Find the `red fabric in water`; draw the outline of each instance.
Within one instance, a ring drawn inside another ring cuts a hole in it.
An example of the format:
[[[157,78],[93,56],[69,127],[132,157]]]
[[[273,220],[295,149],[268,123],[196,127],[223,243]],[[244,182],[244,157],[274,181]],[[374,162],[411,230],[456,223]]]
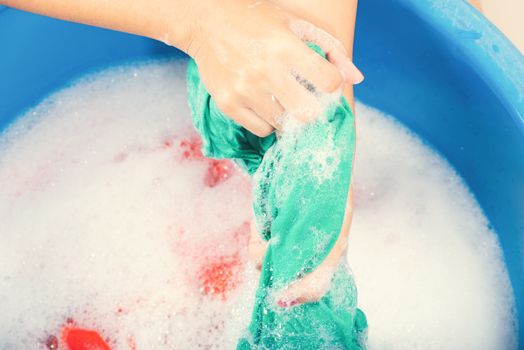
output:
[[[72,328],[64,327],[62,334],[65,343],[66,343],[68,350],[111,350],[108,344],[102,338],[97,331],[77,328]]]

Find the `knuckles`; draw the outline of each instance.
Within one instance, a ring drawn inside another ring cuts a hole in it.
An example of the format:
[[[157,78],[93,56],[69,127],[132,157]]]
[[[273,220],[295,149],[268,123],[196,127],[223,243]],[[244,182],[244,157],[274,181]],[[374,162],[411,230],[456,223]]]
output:
[[[273,133],[274,129],[271,125],[267,124],[268,125],[261,126],[256,128],[256,130],[251,130],[252,133],[259,137],[266,137]]]
[[[232,90],[226,89],[222,89],[217,93],[216,93],[214,98],[215,102],[218,107],[225,115],[230,116],[235,114],[237,110],[240,101],[239,96]]]
[[[331,93],[332,92],[336,91],[342,84],[344,80],[342,76],[338,70],[334,68],[333,68],[331,72],[326,78],[326,80],[325,84],[327,92]]]

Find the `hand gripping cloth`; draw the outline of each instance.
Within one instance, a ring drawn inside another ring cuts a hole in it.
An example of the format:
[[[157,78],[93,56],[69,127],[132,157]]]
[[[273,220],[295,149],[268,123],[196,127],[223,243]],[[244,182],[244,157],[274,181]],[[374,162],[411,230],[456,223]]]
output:
[[[237,349],[365,349],[367,338],[367,322],[365,314],[357,307],[357,292],[351,272],[343,255],[331,279],[331,286],[321,299],[287,308],[280,307],[273,296],[275,292],[313,271],[323,262],[337,241],[342,227],[351,175],[355,138],[353,113],[345,98],[341,96],[328,103],[322,115],[312,122],[303,124],[290,117],[285,120],[281,132],[264,137],[256,136],[226,116],[220,111],[201,81],[196,63],[190,58],[187,70],[188,99],[195,127],[202,137],[202,152],[207,157],[219,159],[228,158],[233,160],[252,176],[255,220],[256,226],[263,240],[270,241],[264,258],[250,323],[237,345]],[[325,59],[325,55],[317,45],[307,44]]]

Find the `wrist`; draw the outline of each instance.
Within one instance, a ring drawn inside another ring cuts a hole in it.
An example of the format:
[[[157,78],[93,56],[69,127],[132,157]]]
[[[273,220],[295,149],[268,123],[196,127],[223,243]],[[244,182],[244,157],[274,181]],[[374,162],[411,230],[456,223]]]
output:
[[[205,5],[210,1],[206,0],[193,0],[175,8],[171,11],[172,6],[167,5],[167,11],[162,16],[162,20],[157,22],[151,33],[150,37],[163,42],[168,45],[173,46],[184,52],[194,58],[200,44],[200,35],[202,23],[206,21],[207,8],[212,5]]]

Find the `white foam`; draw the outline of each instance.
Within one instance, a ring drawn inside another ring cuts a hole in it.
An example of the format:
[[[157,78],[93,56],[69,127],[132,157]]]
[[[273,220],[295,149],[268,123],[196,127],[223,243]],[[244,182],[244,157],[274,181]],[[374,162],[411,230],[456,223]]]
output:
[[[405,128],[373,109],[357,103],[357,140],[355,174],[355,214],[348,249],[348,260],[357,276],[360,306],[365,310],[370,322],[370,346],[374,349],[516,349],[512,310],[513,300],[496,235],[488,227],[488,222],[461,179],[447,163]]]
[[[135,340],[138,349],[234,348],[238,337],[250,319],[257,277],[253,264],[247,260],[246,224],[251,212],[249,179],[237,169],[228,179],[211,188],[204,185],[208,162],[183,158],[180,141],[188,138],[192,128],[186,101],[183,64],[171,61],[121,67],[84,79],[75,86],[57,93],[29,112],[3,135],[0,144],[0,349],[42,349],[47,336],[57,335],[69,316],[81,327],[98,329],[114,349],[130,349],[129,337]],[[371,349],[502,349],[514,339],[511,291],[496,238],[474,200],[448,165],[407,131],[378,112],[359,104],[357,108],[357,149],[354,181],[355,191],[355,214],[349,241],[348,259],[357,279],[360,306],[368,316]],[[224,296],[201,293],[200,268],[218,263],[220,257],[232,262],[236,287]]]

